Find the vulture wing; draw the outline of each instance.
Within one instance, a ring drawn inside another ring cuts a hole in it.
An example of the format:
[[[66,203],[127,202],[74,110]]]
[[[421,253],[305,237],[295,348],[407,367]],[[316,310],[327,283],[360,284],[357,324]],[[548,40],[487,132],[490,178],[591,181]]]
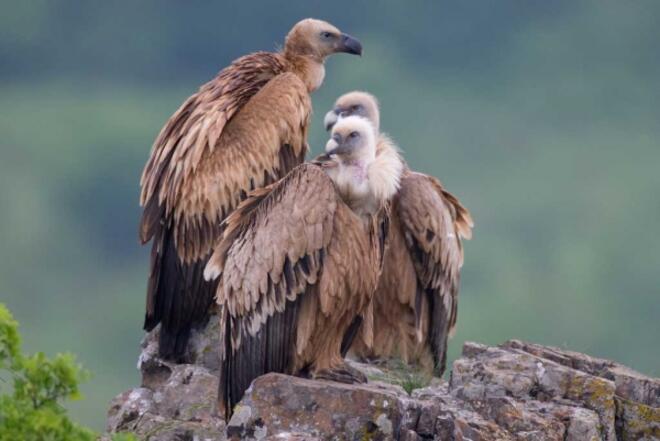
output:
[[[325,256],[332,239],[338,202],[333,183],[320,167],[304,163],[296,168],[279,182],[255,191],[227,218],[223,235],[208,263],[205,273],[207,279],[220,278],[216,299],[220,307],[221,335],[225,338],[221,343],[220,401],[226,404],[225,412],[230,413],[254,378],[268,372],[291,373],[296,346],[298,313],[303,293],[317,284]]]
[[[408,171],[402,177],[400,190],[396,204],[396,213],[399,217],[401,228],[415,268],[419,284],[422,289],[418,291],[415,302],[416,325],[420,326],[422,322],[422,296],[427,296],[430,313],[429,339],[437,372],[442,373],[445,369],[447,339],[454,329],[457,315],[457,299],[461,267],[463,263],[463,253],[461,238],[470,238],[473,224],[469,213],[456,198],[445,190],[437,179],[427,175]]]
[[[140,237],[143,243],[153,239],[145,321],[145,329],[150,330],[161,321],[160,346],[161,357],[183,359],[191,327],[204,322],[212,301],[215,284],[203,280],[203,270],[215,241],[220,233],[219,224],[251,189],[261,187],[282,177],[303,160],[307,149],[305,139],[311,108],[311,103],[306,87],[296,75],[284,72],[284,66],[276,54],[258,53],[240,58],[186,101],[167,123],[156,140],[141,180],[141,203],[144,207],[140,228]]]

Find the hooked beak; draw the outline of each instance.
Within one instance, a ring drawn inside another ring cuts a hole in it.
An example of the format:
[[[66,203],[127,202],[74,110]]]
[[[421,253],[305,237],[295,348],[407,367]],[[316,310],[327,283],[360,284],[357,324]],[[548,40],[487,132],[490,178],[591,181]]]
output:
[[[344,145],[340,145],[331,150],[326,152],[327,156],[338,155],[344,155],[351,152],[351,148]]]
[[[331,130],[334,125],[335,125],[339,118],[339,109],[336,108],[327,112],[324,118],[324,126],[326,131],[327,131]]]
[[[341,155],[349,153],[352,149],[344,144],[340,144],[336,138],[334,138],[338,135],[334,135],[327,143],[325,148],[326,154],[329,157],[333,155]]]
[[[358,40],[351,36],[347,34],[342,33],[340,39],[339,45],[337,51],[362,56],[362,45]]]

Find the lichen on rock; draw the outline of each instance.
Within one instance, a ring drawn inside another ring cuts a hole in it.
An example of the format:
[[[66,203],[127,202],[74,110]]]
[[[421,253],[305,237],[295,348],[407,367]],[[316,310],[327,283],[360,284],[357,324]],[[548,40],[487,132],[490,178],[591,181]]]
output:
[[[341,439],[360,440],[531,440],[593,441],[600,440],[660,440],[660,380],[642,375],[616,363],[575,352],[513,340],[496,347],[470,343],[464,345],[462,356],[454,362],[449,382],[438,379],[419,381],[404,367],[374,366],[351,362],[371,379],[366,385],[349,385],[271,374],[256,378],[227,424],[216,413],[218,359],[215,353],[217,323],[213,317],[208,326],[193,335],[187,364],[171,364],[156,356],[157,329],[145,337],[139,363],[142,374],[142,386],[119,394],[111,403],[107,423],[108,432],[130,431],[147,440],[216,440],[233,439],[266,440],[270,439],[311,440]]]

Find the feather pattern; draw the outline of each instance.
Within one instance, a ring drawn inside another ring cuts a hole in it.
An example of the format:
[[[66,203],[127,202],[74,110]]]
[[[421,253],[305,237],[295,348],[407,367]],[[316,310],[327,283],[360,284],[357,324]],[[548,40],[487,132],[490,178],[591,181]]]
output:
[[[404,173],[397,209],[401,227],[416,273],[419,287],[415,292],[417,296],[426,296],[416,302],[422,304],[415,311],[416,332],[423,335],[428,332],[428,342],[433,356],[436,373],[441,375],[445,368],[447,339],[452,335],[456,325],[460,271],[463,264],[463,251],[461,239],[470,237],[473,223],[469,213],[454,196],[447,192],[436,178],[416,172]],[[428,331],[422,328],[424,321],[428,325]],[[427,318],[421,315],[428,309]]]
[[[454,196],[447,192],[436,178],[406,169],[402,175],[398,194],[394,197],[390,222],[390,232],[387,238],[384,267],[374,299],[373,345],[369,345],[365,338],[358,338],[351,349],[353,355],[364,358],[398,356],[409,362],[415,362],[427,370],[434,369],[437,375],[443,375],[446,363],[447,340],[452,334],[456,325],[460,272],[463,262],[463,250],[461,239],[470,239],[473,222],[469,213]]]
[[[280,54],[259,52],[238,59],[186,101],[169,120],[156,139],[141,179],[141,203],[144,209],[140,227],[140,238],[143,243],[153,240],[145,322],[145,329],[150,330],[161,321],[160,352],[165,358],[182,359],[191,326],[204,323],[215,291],[215,283],[206,282],[201,274],[219,234],[222,221],[250,191],[278,180],[303,160],[307,150],[306,137],[312,103],[306,86],[299,76],[288,71],[287,60]]]
[[[398,148],[387,135],[380,133],[380,113],[377,98],[367,92],[353,91],[340,96],[324,119],[325,128],[334,130],[345,118],[360,117],[370,121],[377,136],[375,173],[370,174],[369,179],[377,192],[398,193],[394,199],[384,260],[384,268],[373,303],[372,328],[370,333],[368,317],[361,333],[350,333],[355,339],[350,351],[353,355],[361,358],[382,357],[399,357],[408,362],[416,363],[429,372],[434,369],[441,376],[445,368],[447,339],[455,327],[456,321],[458,286],[463,257],[461,239],[470,239],[473,225],[469,212],[433,177],[410,171],[399,158]],[[403,176],[395,181],[390,176],[398,176],[403,167]]]
[[[205,270],[205,277],[219,279],[216,300],[226,315],[223,331],[222,365],[226,376],[220,384],[220,400],[227,415],[256,376],[273,371],[287,373],[312,372],[342,364],[340,350],[344,335],[358,315],[366,311],[380,275],[383,211],[365,221],[348,207],[338,194],[333,183],[320,166],[304,164],[297,167],[282,180],[264,188],[253,191],[225,221],[223,234]],[[252,366],[247,371],[236,366]]]

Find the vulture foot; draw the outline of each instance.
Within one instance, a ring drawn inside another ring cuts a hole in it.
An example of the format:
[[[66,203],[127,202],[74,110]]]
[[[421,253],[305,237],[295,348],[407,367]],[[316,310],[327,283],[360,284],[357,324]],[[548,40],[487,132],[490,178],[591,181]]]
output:
[[[385,358],[381,357],[373,356],[369,356],[365,357],[362,357],[360,361],[364,363],[376,366],[380,366],[382,367],[387,366],[389,360]]]
[[[313,378],[319,380],[327,380],[341,383],[352,384],[362,384],[368,382],[366,375],[360,371],[346,364],[344,364],[336,368],[330,369],[325,369],[318,372],[313,375]]]

